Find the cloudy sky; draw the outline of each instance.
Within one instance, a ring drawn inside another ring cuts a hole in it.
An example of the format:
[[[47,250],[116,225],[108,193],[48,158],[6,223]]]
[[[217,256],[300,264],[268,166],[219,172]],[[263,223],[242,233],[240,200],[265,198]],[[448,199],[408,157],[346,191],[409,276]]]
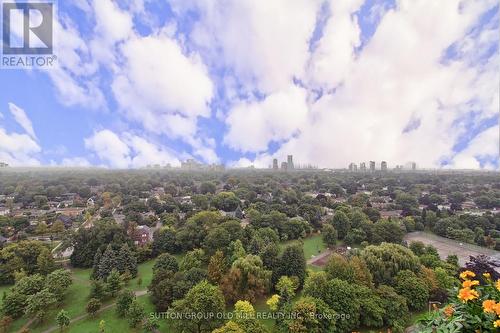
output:
[[[497,0],[388,0],[74,0],[58,2],[58,17],[55,25],[57,67],[49,70],[0,70],[0,160],[13,165],[55,165],[78,166],[95,165],[116,168],[132,168],[155,164],[179,165],[181,160],[192,158],[208,163],[222,163],[233,166],[268,166],[273,157],[281,159],[293,153],[296,163],[311,163],[323,167],[345,167],[350,161],[387,160],[390,166],[415,161],[423,167],[476,168],[499,169],[499,6]]]

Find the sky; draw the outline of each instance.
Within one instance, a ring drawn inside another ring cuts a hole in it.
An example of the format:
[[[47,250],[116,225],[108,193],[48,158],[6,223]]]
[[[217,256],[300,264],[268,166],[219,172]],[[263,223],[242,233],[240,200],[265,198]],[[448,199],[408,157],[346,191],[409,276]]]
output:
[[[49,69],[0,69],[0,160],[14,166],[95,166],[113,168],[139,168],[154,164],[179,166],[181,161],[192,158],[204,163],[222,163],[232,167],[269,167],[274,157],[283,160],[292,153],[296,163],[343,169],[351,162],[387,161],[390,167],[412,161],[426,168],[499,169],[499,82],[499,4],[495,0],[121,0],[58,0],[55,33],[56,66]]]

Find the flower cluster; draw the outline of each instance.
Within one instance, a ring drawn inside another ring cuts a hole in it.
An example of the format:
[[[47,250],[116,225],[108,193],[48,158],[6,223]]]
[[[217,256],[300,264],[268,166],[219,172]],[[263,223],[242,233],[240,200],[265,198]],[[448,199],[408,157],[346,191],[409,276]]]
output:
[[[476,275],[473,271],[467,270],[460,274],[460,287],[456,288],[452,293],[456,296],[452,298],[450,303],[442,309],[434,311],[421,321],[422,332],[441,332],[441,329],[454,327],[460,332],[497,332],[500,327],[500,280],[493,281],[490,273],[484,273],[482,279],[478,279]]]

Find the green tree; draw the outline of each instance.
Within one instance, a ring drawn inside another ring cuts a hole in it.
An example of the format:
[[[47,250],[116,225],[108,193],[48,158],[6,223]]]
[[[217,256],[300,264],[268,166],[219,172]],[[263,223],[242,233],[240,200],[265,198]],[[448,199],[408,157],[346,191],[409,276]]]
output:
[[[295,280],[287,276],[281,276],[276,286],[276,290],[278,291],[280,298],[281,303],[284,304],[289,304],[294,296],[298,287],[298,282]]]
[[[27,314],[34,316],[42,323],[47,313],[48,308],[56,302],[56,297],[48,289],[44,289],[39,292],[33,295],[28,296],[26,300],[27,305],[25,310]]]
[[[251,303],[247,301],[238,301],[235,303],[234,318],[234,323],[244,331],[242,332],[262,333],[266,333],[268,332],[266,328],[256,318],[255,310]]]
[[[24,314],[24,310],[27,296],[15,291],[11,291],[6,297],[3,301],[2,308],[2,313],[6,316],[13,317],[11,318],[16,319],[20,317]]]
[[[203,266],[203,262],[205,257],[205,252],[201,249],[196,249],[186,253],[186,254],[183,258],[180,264],[180,269],[185,271],[189,270],[193,268],[200,268]]]
[[[360,304],[360,321],[362,325],[366,327],[381,328],[383,325],[383,320],[384,310],[381,305],[382,301],[378,295],[371,289],[364,286],[357,286],[356,293],[354,297],[358,299]]]
[[[283,253],[280,257],[279,262],[276,268],[273,272],[273,282],[277,282],[281,276],[296,277],[299,283],[300,288],[303,284],[305,279],[306,273],[306,261],[302,245],[300,244],[293,244],[286,247]]]
[[[111,271],[117,267],[117,261],[116,254],[111,245],[112,244],[109,244],[103,254],[100,260],[99,264],[99,268],[97,276],[97,278],[105,280],[111,272]]]
[[[14,292],[16,292],[22,295],[27,296],[35,294],[43,289],[45,284],[45,278],[39,274],[35,274],[28,276],[24,277],[17,281],[12,290]]]
[[[218,209],[228,212],[235,211],[239,205],[240,201],[233,192],[221,192],[214,196],[212,200],[212,204]]]
[[[363,259],[373,276],[373,279],[376,285],[380,284],[393,285],[395,276],[402,270],[409,270],[415,272],[417,272],[420,266],[418,257],[415,256],[411,250],[400,245],[388,243],[383,243],[380,245],[371,245],[365,248],[361,253],[361,258]]]
[[[248,331],[246,331],[242,328],[235,322],[233,321],[229,321],[223,326],[212,331],[212,333],[245,333]]]
[[[119,225],[111,218],[105,218],[92,223],[94,224],[92,228],[79,228],[78,232],[74,235],[72,240],[74,250],[70,258],[72,267],[80,267],[87,268],[92,267],[96,253],[101,249],[109,245],[114,248],[119,248],[122,244],[127,243],[131,246],[133,243],[123,226]],[[105,272],[109,273],[116,265],[113,263]],[[108,275],[101,276],[98,278],[104,278]]]
[[[103,320],[102,319],[99,323],[99,333],[105,333],[106,329],[106,322]]]
[[[45,282],[45,286],[50,292],[54,294],[58,302],[62,302],[64,298],[65,294],[71,285],[72,284],[71,271],[63,269],[59,269],[54,271],[47,275]]]
[[[222,251],[216,251],[214,255],[210,259],[208,267],[208,277],[210,282],[219,285],[221,281],[227,270],[226,260]]]
[[[153,272],[161,270],[170,271],[176,273],[179,269],[179,265],[176,258],[168,253],[164,253],[159,256],[158,257],[153,267]]]
[[[105,299],[108,295],[108,292],[106,284],[101,280],[92,280],[91,283],[90,291],[89,296],[91,298],[95,298],[101,300]]]
[[[353,256],[348,259],[338,254],[333,254],[329,260],[325,269],[325,271],[330,279],[336,278],[361,285],[364,285],[371,288],[372,286],[372,276],[365,262],[360,258],[356,256]]]
[[[100,309],[102,305],[100,300],[96,298],[91,298],[88,302],[86,306],[86,311],[90,316],[91,317],[95,317],[96,314]]]
[[[48,274],[56,269],[56,265],[53,258],[52,254],[49,249],[45,248],[43,248],[37,258],[37,269],[39,273],[43,275],[47,275]]]
[[[311,271],[308,275],[305,281],[303,289],[303,295],[308,296],[315,298],[323,298],[326,292],[327,284],[329,280],[328,276],[327,276],[326,272],[322,271],[317,272]]]
[[[39,274],[37,262],[38,256],[44,251],[48,250],[46,245],[39,241],[20,240],[18,242],[6,244],[0,252],[0,283],[5,284],[10,284],[14,283],[14,273],[17,272],[23,271],[30,275],[37,273]]]
[[[322,229],[322,233],[323,241],[328,247],[334,247],[336,244],[338,238],[338,234],[334,227],[332,225],[328,224],[324,224]]]
[[[173,324],[177,331],[182,332],[194,332],[199,333],[206,332],[210,332],[221,325],[224,322],[218,318],[217,314],[223,313],[225,309],[225,302],[224,297],[218,287],[211,285],[207,281],[203,281],[192,288],[183,299],[174,302],[170,311],[177,313],[192,313],[215,314],[215,317],[205,316],[197,317],[190,320],[176,320]]]
[[[122,287],[122,281],[119,272],[115,269],[114,268],[108,276],[106,281],[107,283],[107,289],[111,296],[111,297],[115,297],[118,294]]]
[[[133,276],[131,277],[136,277],[138,272],[137,263],[135,256],[132,252],[126,243],[121,247],[117,257],[117,268],[120,274],[125,274],[123,273],[128,272]]]
[[[404,236],[404,232],[399,222],[395,221],[387,220],[381,220],[373,225],[372,237],[371,242],[377,244],[384,242],[396,243],[398,244],[402,242]]]
[[[116,303],[116,311],[118,316],[120,317],[124,317],[127,313],[131,303],[135,299],[135,295],[132,291],[128,290],[124,290],[118,295]]]
[[[94,256],[92,270],[91,277],[94,279],[101,278],[97,275],[99,275],[99,267],[100,261],[102,257],[102,251],[98,249],[95,254]]]
[[[403,330],[406,326],[407,321],[409,320],[410,314],[407,304],[406,299],[402,296],[397,294],[395,290],[391,287],[382,285],[377,288],[376,292],[380,298],[381,302],[380,304],[384,310],[383,320],[385,325],[394,329],[395,332],[403,332]]]
[[[222,290],[228,302],[235,302],[241,299],[253,302],[267,293],[270,285],[271,272],[266,270],[263,266],[262,260],[258,256],[248,255],[246,257],[240,258],[235,261],[228,272],[222,280],[221,285]]]
[[[208,194],[209,193],[214,194],[216,191],[216,187],[214,183],[210,182],[202,182],[199,189],[200,193],[204,194]]]
[[[340,239],[344,239],[347,235],[350,229],[351,229],[351,225],[350,221],[348,217],[344,212],[337,210],[334,215],[330,222],[338,233],[338,238]]]
[[[350,314],[350,316],[337,321],[335,332],[340,333],[350,331],[360,326],[360,312],[361,306],[359,300],[355,297],[357,290],[357,286],[342,280],[337,279],[328,280],[325,290],[325,294],[321,297],[330,308],[338,313]]]
[[[138,325],[142,323],[143,319],[144,319],[145,313],[143,306],[135,299],[131,302],[131,303],[127,312],[127,316],[130,328],[134,328],[138,326]]]
[[[335,316],[336,314],[334,310],[330,309],[328,305],[320,299],[309,297],[302,297],[291,307],[291,313],[295,314],[284,321],[286,332],[295,333],[310,333],[337,332],[335,329]]]
[[[231,264],[238,259],[246,256],[246,252],[242,243],[241,240],[236,240],[232,242],[231,242],[229,246],[229,255],[230,255],[229,259],[229,263]]]
[[[70,319],[66,311],[62,309],[57,315],[56,317],[56,321],[59,327],[61,332],[63,332],[65,328],[69,326],[70,324]]]
[[[425,308],[429,299],[429,288],[423,280],[418,278],[414,272],[407,270],[403,270],[398,273],[396,277],[396,283],[395,288],[398,293],[404,297],[405,297],[410,310],[418,311]]]
[[[155,317],[150,317],[144,322],[143,326],[144,330],[149,333],[153,333],[157,331],[159,328],[160,327],[158,319]]]

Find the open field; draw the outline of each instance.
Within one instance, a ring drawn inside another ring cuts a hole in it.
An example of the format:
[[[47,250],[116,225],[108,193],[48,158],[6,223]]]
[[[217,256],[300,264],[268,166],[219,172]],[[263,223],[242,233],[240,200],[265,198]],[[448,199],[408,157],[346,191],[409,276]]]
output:
[[[485,255],[500,260],[500,252],[486,248],[453,240],[435,235],[430,233],[422,232],[413,232],[405,235],[405,240],[409,243],[413,241],[420,241],[427,245],[431,245],[435,247],[443,261],[449,255],[457,254],[461,266],[465,265],[465,263],[469,261],[469,257],[472,256]]]
[[[303,244],[304,253],[306,260],[308,260],[321,253],[326,249],[325,245],[320,234],[314,234],[302,240]],[[281,243],[281,247],[283,250],[286,246],[297,242],[297,240],[292,240]]]

